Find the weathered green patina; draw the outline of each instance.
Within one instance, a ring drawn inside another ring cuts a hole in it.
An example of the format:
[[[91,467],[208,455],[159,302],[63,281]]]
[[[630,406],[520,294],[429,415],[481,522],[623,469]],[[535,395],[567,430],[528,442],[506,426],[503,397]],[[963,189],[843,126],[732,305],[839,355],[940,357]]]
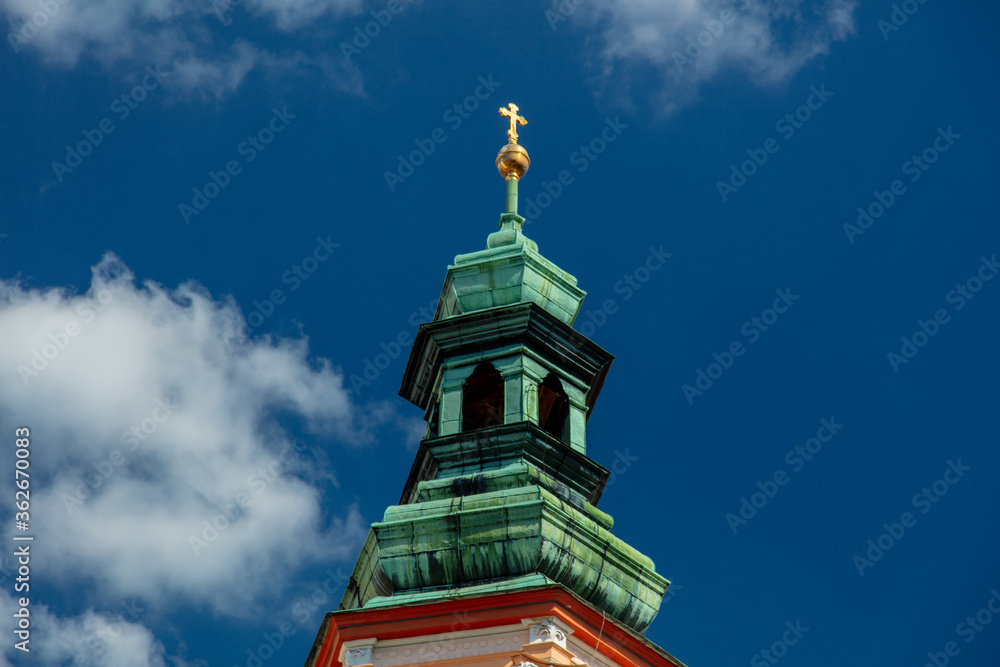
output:
[[[560,584],[637,631],[642,632],[655,617],[669,582],[656,572],[652,561],[611,534],[612,518],[595,507],[611,473],[587,456],[586,425],[612,360],[611,355],[571,328],[585,295],[574,278],[544,258],[522,232],[523,218],[512,212],[501,216],[500,230],[489,237],[486,250],[459,256],[449,268],[434,321],[420,326],[399,393],[425,411],[428,427],[398,505],[390,507],[371,530],[339,608],[377,607]],[[473,431],[463,428],[463,393],[474,370],[488,363],[502,378],[502,423]],[[565,423],[543,427],[540,418],[543,387],[557,387],[566,407]]]
[[[485,250],[457,256],[454,265],[449,267],[435,320],[492,307],[524,303],[534,303],[568,325],[573,324],[586,293],[578,287],[576,278],[549,261],[538,252],[537,244],[524,236],[522,229],[524,219],[515,213],[506,213],[501,216],[500,231],[490,235]]]

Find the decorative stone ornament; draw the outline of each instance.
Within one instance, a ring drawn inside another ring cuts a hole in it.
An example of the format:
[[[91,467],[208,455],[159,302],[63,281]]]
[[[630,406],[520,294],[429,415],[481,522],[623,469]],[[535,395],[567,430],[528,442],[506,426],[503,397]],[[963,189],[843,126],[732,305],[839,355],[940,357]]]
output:
[[[377,640],[374,638],[344,642],[341,652],[340,661],[343,667],[358,667],[373,665],[373,648]]]
[[[567,625],[562,623],[553,617],[542,617],[544,618],[526,619],[522,619],[522,623],[528,626],[529,630],[529,644],[533,644],[545,642],[555,643],[563,649],[567,649],[567,636],[573,633],[573,629]]]
[[[547,642],[554,642],[565,648],[566,635],[560,628],[550,621],[546,621],[531,628],[531,639],[530,643]]]

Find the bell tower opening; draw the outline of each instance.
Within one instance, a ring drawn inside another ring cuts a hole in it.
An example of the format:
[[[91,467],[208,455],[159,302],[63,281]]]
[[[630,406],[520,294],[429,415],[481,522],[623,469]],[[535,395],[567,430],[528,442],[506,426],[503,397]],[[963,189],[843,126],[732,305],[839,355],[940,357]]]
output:
[[[461,432],[468,432],[504,423],[504,381],[500,372],[491,363],[480,363],[466,381],[463,388],[462,417]]]
[[[569,401],[560,381],[554,373],[549,373],[538,387],[538,424],[545,431],[563,442],[565,429],[569,408]]]

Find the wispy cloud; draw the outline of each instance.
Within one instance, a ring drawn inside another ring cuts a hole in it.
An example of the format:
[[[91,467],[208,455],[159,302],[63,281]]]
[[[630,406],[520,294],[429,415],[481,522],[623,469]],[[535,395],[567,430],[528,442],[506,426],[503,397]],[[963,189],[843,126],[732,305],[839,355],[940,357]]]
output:
[[[832,42],[845,39],[855,32],[854,19],[856,0],[824,0],[817,2],[793,0],[586,0],[570,16],[600,34],[601,43],[599,65],[605,90],[628,101],[634,80],[653,71],[661,94],[660,105],[665,114],[696,101],[702,85],[724,74],[743,76],[752,83],[764,86],[786,81],[817,56],[829,52]]]
[[[72,68],[82,59],[91,58],[104,66],[137,67],[155,63],[181,74],[175,79],[182,89],[208,91],[217,95],[232,92],[252,69],[281,69],[308,58],[296,51],[288,54],[274,53],[236,34],[235,29],[226,27],[235,12],[240,12],[263,27],[285,32],[299,31],[325,16],[333,18],[355,14],[363,8],[363,0],[202,0],[49,0],[0,0],[0,14],[8,19],[4,49],[12,49],[23,57],[33,53],[55,67]],[[350,83],[357,73],[348,72],[342,89],[350,92],[355,89]]]

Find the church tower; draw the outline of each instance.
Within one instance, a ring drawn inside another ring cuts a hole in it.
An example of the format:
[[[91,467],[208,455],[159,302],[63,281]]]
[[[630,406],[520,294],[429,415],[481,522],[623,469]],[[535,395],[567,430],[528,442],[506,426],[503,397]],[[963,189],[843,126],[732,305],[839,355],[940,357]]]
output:
[[[518,183],[530,166],[529,154],[517,142],[517,126],[527,124],[513,103],[499,111],[510,120],[509,141],[495,161],[506,182],[506,209],[484,250],[458,256],[448,270],[434,320],[418,328],[399,394],[424,410],[428,425],[398,505],[388,507],[381,521],[373,524],[337,612],[327,613],[306,663],[307,667],[589,667],[678,666],[682,663],[642,636],[658,610],[669,582],[655,571],[653,561],[611,534],[613,519],[596,507],[610,473],[587,455],[587,422],[599,395],[613,356],[572,328],[585,295],[574,277],[544,258],[521,230],[525,219],[517,214]]]

